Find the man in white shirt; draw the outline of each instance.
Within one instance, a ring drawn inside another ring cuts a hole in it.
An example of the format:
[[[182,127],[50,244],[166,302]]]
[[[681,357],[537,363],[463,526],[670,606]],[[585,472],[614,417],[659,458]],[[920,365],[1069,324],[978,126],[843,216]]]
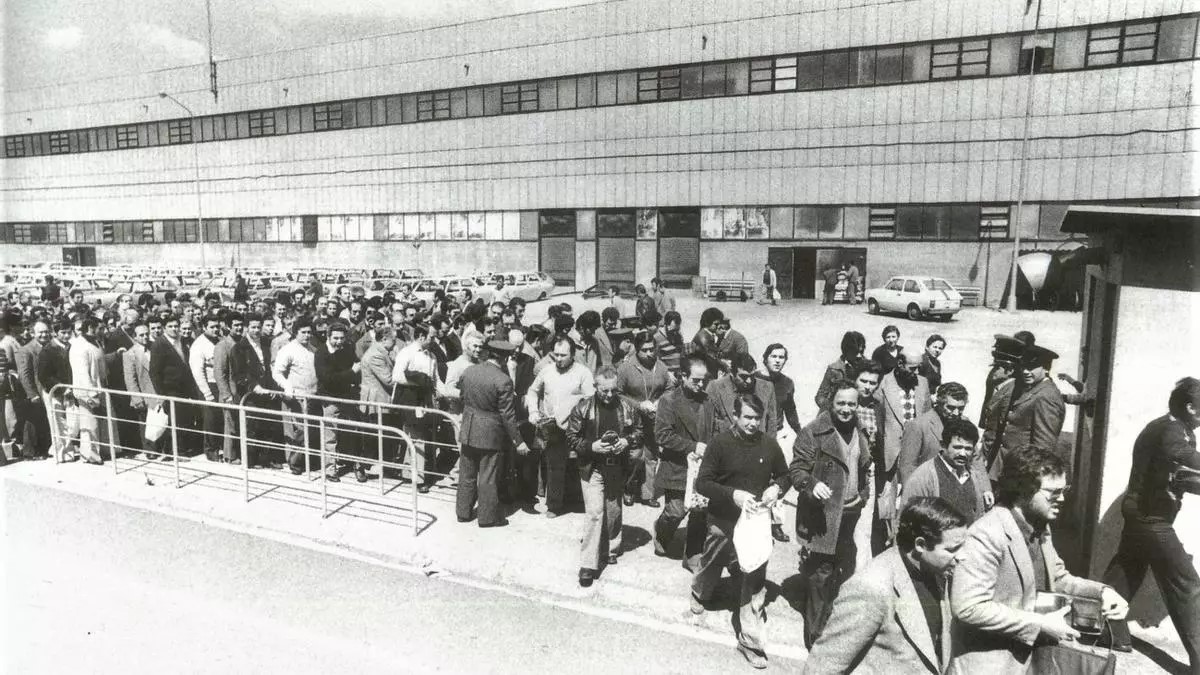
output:
[[[436,359],[430,351],[430,341],[429,326],[417,323],[412,328],[413,341],[401,349],[395,360],[392,377],[395,387],[395,401],[400,404],[424,408],[433,408],[438,380]],[[425,465],[436,465],[437,448],[429,448],[425,443],[429,438],[429,424],[436,421],[436,417],[427,418],[419,411],[404,410],[401,416],[403,429],[419,446],[419,450],[413,458],[416,464],[416,475],[410,476],[420,493],[427,493],[432,480],[425,472]]]
[[[94,318],[88,317],[75,320],[75,335],[70,344],[69,355],[72,377],[73,394],[79,406],[91,413],[90,418],[80,414],[79,454],[86,462],[98,465],[104,463],[98,447],[107,441],[107,424],[100,422],[107,415],[104,394],[95,390],[105,388],[107,377],[103,351],[97,346],[99,321]]]
[[[439,396],[448,402],[450,412],[457,414],[462,413],[461,393],[459,386],[463,375],[470,366],[480,362],[482,353],[483,336],[476,333],[467,335],[462,338],[463,352],[460,356],[448,364],[445,378],[437,387]]]
[[[300,317],[293,326],[294,339],[281,348],[272,366],[272,376],[283,391],[285,412],[284,417],[284,434],[288,445],[287,460],[293,475],[299,475],[305,472],[306,456],[305,448],[316,449],[320,438],[315,426],[302,419],[295,418],[296,414],[320,415],[320,405],[306,397],[316,393],[318,384],[315,367],[315,350],[312,344],[312,325],[308,317]]]
[[[531,423],[535,424],[543,441],[546,464],[546,514],[548,518],[555,518],[566,510],[567,486],[578,482],[567,480],[568,449],[564,429],[572,408],[580,399],[591,397],[595,391],[594,379],[590,370],[575,360],[575,345],[569,338],[561,337],[555,340],[550,356],[555,367],[543,367],[537,374],[525,397]]]
[[[216,314],[208,314],[201,319],[202,333],[192,344],[189,354],[189,367],[197,386],[205,401],[211,403],[219,400],[214,361],[216,344],[221,340],[220,329],[220,322]],[[205,455],[209,461],[219,462],[224,428],[224,417],[221,409],[213,406],[202,406],[202,422],[204,434],[203,446]]]

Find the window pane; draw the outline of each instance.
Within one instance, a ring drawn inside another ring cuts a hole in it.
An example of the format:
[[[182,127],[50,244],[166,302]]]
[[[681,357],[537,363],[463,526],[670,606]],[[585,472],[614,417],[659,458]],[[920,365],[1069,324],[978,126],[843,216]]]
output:
[[[435,229],[434,236],[437,240],[450,240],[452,236],[451,228],[452,230],[451,214],[447,213],[437,213],[434,218]]]
[[[821,55],[811,55],[799,57],[797,63],[797,89],[802,90],[816,89],[821,87],[823,62]]]
[[[954,240],[973,240],[977,238],[980,219],[980,208],[974,205],[950,206],[947,238]]]
[[[483,115],[483,91],[479,88],[472,88],[467,91],[467,117],[477,117]]]
[[[848,72],[849,60],[848,53],[843,51],[824,54],[823,83],[823,88],[841,88],[845,87],[848,81]]]
[[[563,78],[558,81],[557,88],[557,101],[559,109],[568,109],[576,107],[576,78]]]
[[[547,80],[538,83],[538,110],[555,110],[559,108],[558,103],[557,82],[554,80]]]
[[[1087,38],[1087,29],[1076,29],[1072,30],[1056,31],[1055,38],[1054,70],[1064,70],[1079,69],[1084,67],[1084,62]]]
[[[577,83],[577,102],[578,107],[592,107],[596,105],[596,80],[595,76],[583,76],[578,78]]]
[[[1186,17],[1185,18],[1165,19],[1160,24],[1157,59],[1163,61],[1191,58],[1193,56],[1197,29],[1197,17]]]
[[[483,115],[495,115],[501,113],[501,88],[497,86],[492,86],[484,89],[484,96]]]
[[[603,74],[596,77],[596,106],[614,105],[616,102],[616,76],[612,74]]]
[[[617,74],[617,97],[616,102],[619,104],[627,104],[637,101],[637,93],[638,83],[636,71]]]
[[[722,63],[716,64],[705,64],[703,67],[703,96],[721,96],[725,95],[726,64]]]
[[[726,95],[741,95],[748,93],[749,73],[749,61],[738,61],[727,64],[726,85]]]
[[[992,75],[1003,75],[1017,73],[1020,48],[1020,38],[1015,36],[996,38],[991,41],[991,52],[990,71]]]
[[[930,72],[930,44],[909,46],[904,48],[904,65],[903,80],[907,82],[928,80]]]
[[[676,210],[659,210],[659,236],[665,238],[700,237],[700,209],[678,209]]]
[[[895,210],[895,228],[896,238],[909,239],[920,239],[924,228],[925,210],[922,206],[897,206]]]
[[[904,56],[902,47],[881,48],[876,51],[876,57],[875,80],[876,84],[881,84],[901,82],[903,77]]]
[[[686,99],[693,98],[699,98],[702,94],[702,78],[701,73],[703,69],[699,66],[693,66],[682,68],[680,72],[681,97]]]
[[[862,49],[850,52],[850,85],[872,85],[875,81],[875,49]]]
[[[451,118],[461,118],[467,116],[467,110],[466,91],[462,90],[453,90],[450,94]]]

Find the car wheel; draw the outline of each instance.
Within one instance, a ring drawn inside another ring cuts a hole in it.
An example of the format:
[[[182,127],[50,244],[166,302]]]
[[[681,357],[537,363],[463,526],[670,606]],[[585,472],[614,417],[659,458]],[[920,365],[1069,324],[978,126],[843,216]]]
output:
[[[537,299],[540,300],[545,300],[547,297],[547,293],[544,291],[539,294],[539,295]]]
[[[867,304],[868,312],[873,315],[878,315],[880,312],[880,307],[878,303],[875,299],[870,299]]]
[[[922,313],[919,307],[915,304],[910,304],[907,309],[907,317],[911,320],[917,321],[922,319]]]

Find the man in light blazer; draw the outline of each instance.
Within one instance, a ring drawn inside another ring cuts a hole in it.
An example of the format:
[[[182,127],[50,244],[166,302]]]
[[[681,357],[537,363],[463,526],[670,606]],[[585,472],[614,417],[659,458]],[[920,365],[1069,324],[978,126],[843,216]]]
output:
[[[943,673],[949,660],[951,615],[945,594],[946,576],[954,569],[957,554],[967,537],[966,519],[944,500],[923,496],[908,503],[900,515],[895,546],[878,555],[843,586],[824,631],[810,651],[803,673],[814,675]]]
[[[874,488],[877,496],[871,534],[872,553],[876,555],[886,548],[894,534],[898,500],[899,484],[896,474],[905,426],[932,408],[927,379],[918,374],[919,362],[909,360],[902,351],[896,358],[896,365],[893,371],[884,375],[875,394],[880,451],[875,459]]]
[[[366,421],[373,422],[380,418],[384,425],[400,428],[402,422],[394,411],[383,409],[381,418],[376,417],[377,409],[372,403],[392,403],[394,361],[393,353],[397,340],[396,330],[392,326],[383,325],[376,329],[369,345],[362,355],[361,363],[360,402],[360,410],[365,416]],[[393,438],[385,437],[383,459],[388,462],[397,461],[398,442]],[[356,472],[356,477],[364,477],[366,473]],[[382,476],[384,470],[381,465],[380,470]]]
[[[1109,586],[1069,574],[1054,547],[1048,525],[1057,519],[1067,491],[1065,463],[1050,451],[1028,446],[1008,456],[998,485],[997,506],[971,526],[952,580],[950,598],[954,621],[952,631],[952,656],[949,672],[974,675],[1022,675],[1029,672],[1034,643],[1053,643],[1080,635],[1065,619],[1070,607],[1046,614],[1034,612],[1038,592],[1055,592],[1101,600],[1103,616],[1108,619],[1123,619],[1128,609],[1127,602]]]
[[[157,408],[160,404],[154,396],[155,390],[150,377],[150,355],[147,347],[150,339],[148,326],[141,322],[136,322],[129,329],[134,345],[121,354],[124,382],[130,395],[129,402],[132,409],[144,423],[148,411]],[[156,459],[159,452],[159,442],[146,439],[143,434],[142,447],[147,459]]]

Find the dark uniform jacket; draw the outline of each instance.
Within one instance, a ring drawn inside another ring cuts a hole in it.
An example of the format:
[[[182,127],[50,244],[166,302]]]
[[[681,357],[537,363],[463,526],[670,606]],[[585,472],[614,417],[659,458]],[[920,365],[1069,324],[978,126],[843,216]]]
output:
[[[851,466],[829,412],[824,410],[814,421],[802,429],[794,444],[792,460],[789,467],[792,485],[797,489],[796,533],[800,539],[808,540],[808,549],[817,553],[833,554],[836,548],[844,507],[855,496],[846,494],[847,480],[850,471],[858,471],[858,500],[865,503],[871,486],[866,477],[871,458],[865,435],[857,431],[858,459],[855,465]],[[833,493],[823,502],[813,496],[813,488],[819,483],[824,483]]]
[[[697,443],[708,443],[717,432],[717,423],[712,404],[706,393],[701,392],[692,400],[683,386],[666,393],[659,401],[655,422],[655,436],[659,449],[660,462],[655,479],[655,493],[660,495],[666,490],[684,491],[686,487],[687,469],[687,455],[695,450]]]
[[[1056,449],[1059,435],[1064,423],[1065,403],[1061,394],[1050,378],[1046,377],[1031,387],[1024,387],[1013,397],[1013,391],[1016,381],[1010,379],[998,386],[983,413],[981,424],[984,428],[984,447],[994,454],[990,459],[989,475],[994,480],[998,478],[1003,466],[1003,457],[1019,449],[1032,446],[1051,451]]]
[[[640,446],[642,439],[641,421],[635,403],[626,397],[618,395],[615,404],[619,429],[619,435],[627,441],[629,445],[625,452],[617,456],[593,453],[591,447],[593,442],[599,438],[596,410],[597,403],[595,396],[582,399],[574,405],[568,417],[565,432],[569,447],[577,453],[580,478],[585,481],[589,480],[595,466],[609,459],[623,464],[629,456],[629,450]]]
[[[1122,502],[1122,514],[1126,520],[1135,519],[1147,521],[1173,522],[1181,505],[1181,495],[1170,490],[1170,474],[1175,468],[1182,467],[1200,470],[1200,460],[1195,433],[1183,422],[1170,415],[1166,415],[1149,423],[1138,436],[1134,444],[1131,470],[1127,490]]]
[[[481,450],[501,450],[510,443],[519,445],[521,438],[515,411],[514,390],[512,380],[501,368],[491,361],[485,361],[469,367],[463,375],[460,387],[462,393],[463,411],[460,434],[461,445]]]

